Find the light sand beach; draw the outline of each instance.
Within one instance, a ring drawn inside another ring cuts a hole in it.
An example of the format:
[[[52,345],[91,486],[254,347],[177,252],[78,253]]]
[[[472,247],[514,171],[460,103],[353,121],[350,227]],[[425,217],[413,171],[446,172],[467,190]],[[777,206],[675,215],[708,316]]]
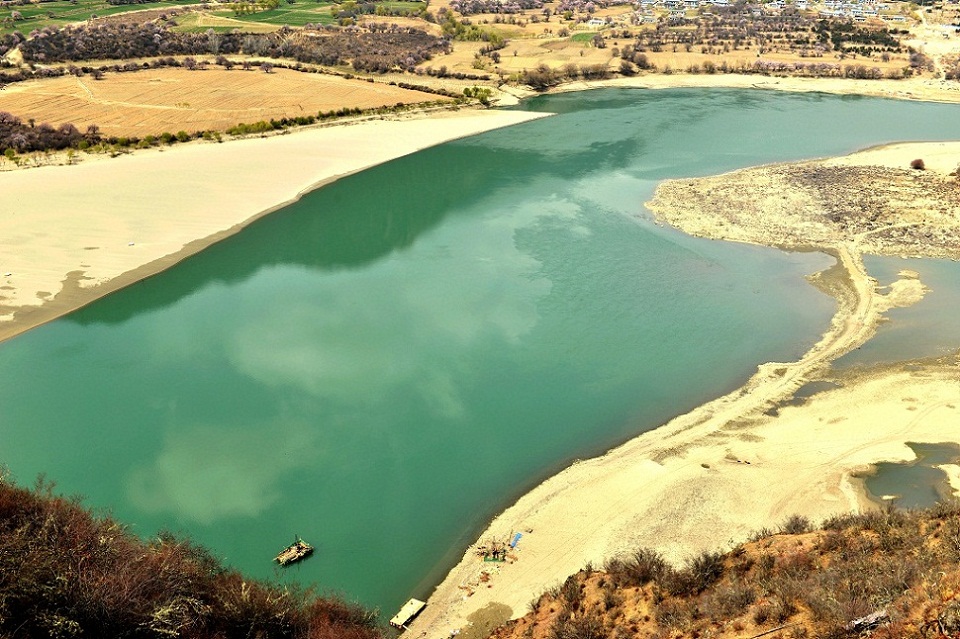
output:
[[[196,143],[162,151],[151,150],[118,157],[85,161],[75,166],[50,166],[0,173],[0,191],[7,194],[0,202],[0,341],[46,322],[142,278],[152,275],[199,251],[323,183],[442,142],[533,119],[545,115],[521,112],[471,110],[392,120],[370,120],[351,125],[301,130],[293,134],[216,143]]]
[[[913,272],[906,272],[883,294],[865,271],[861,257],[866,246],[874,253],[886,246],[878,229],[835,229],[815,221],[828,207],[845,207],[843,189],[835,191],[836,202],[804,191],[795,184],[773,183],[770,176],[782,170],[841,167],[866,168],[880,180],[889,179],[880,169],[899,170],[917,157],[930,158],[932,181],[950,181],[960,144],[891,145],[833,160],[745,170],[718,177],[662,183],[651,205],[656,214],[687,232],[706,237],[825,250],[837,255],[838,266],[814,279],[838,298],[838,309],[824,338],[797,362],[763,364],[746,385],[594,459],[578,462],[534,489],[497,518],[430,597],[426,611],[412,625],[408,636],[445,637],[459,631],[465,637],[481,636],[470,629],[524,615],[531,600],[585,566],[642,547],[651,547],[678,563],[700,551],[732,546],[762,527],[774,527],[797,512],[817,520],[844,511],[873,507],[855,476],[877,462],[910,460],[914,455],[905,442],[960,442],[955,426],[960,415],[960,355],[832,378],[828,363],[872,338],[887,309],[916,303],[926,291]],[[946,227],[946,232],[931,235],[927,254],[960,257],[960,211],[955,204],[934,216],[912,215],[908,224],[922,233]],[[517,531],[523,534],[508,564],[489,564],[478,559],[476,547],[490,540],[509,540]],[[805,383],[829,377],[841,386],[794,407],[788,401]],[[722,181],[733,176],[738,188],[708,208],[704,204]],[[771,214],[767,207],[771,192],[788,201]],[[872,188],[872,183],[859,181],[856,188]],[[899,216],[901,209],[891,205],[890,216]],[[787,211],[801,211],[792,217],[779,215]]]

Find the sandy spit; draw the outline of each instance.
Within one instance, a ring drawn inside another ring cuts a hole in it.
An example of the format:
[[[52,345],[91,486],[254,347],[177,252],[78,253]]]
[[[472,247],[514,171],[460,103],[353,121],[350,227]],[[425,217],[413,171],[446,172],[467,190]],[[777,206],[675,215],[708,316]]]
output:
[[[885,368],[837,378],[830,372],[829,362],[870,340],[888,309],[917,302],[926,290],[914,273],[907,271],[883,294],[862,265],[863,249],[890,246],[877,238],[891,227],[876,219],[877,228],[820,223],[826,206],[854,217],[844,190],[870,188],[857,170],[835,189],[816,189],[816,181],[808,179],[811,168],[835,167],[906,170],[897,180],[914,183],[908,164],[917,157],[930,158],[930,189],[948,188],[959,147],[952,144],[928,143],[882,147],[836,160],[746,169],[720,204],[703,200],[716,188],[718,177],[662,183],[652,207],[657,216],[694,235],[780,246],[815,248],[836,255],[838,265],[813,278],[814,283],[835,296],[839,307],[824,337],[797,362],[764,364],[744,386],[596,458],[578,462],[541,484],[496,518],[428,600],[428,606],[405,636],[439,638],[456,633],[467,639],[477,637],[476,627],[525,615],[531,601],[589,563],[600,567],[606,559],[643,547],[654,548],[678,564],[698,552],[731,546],[763,527],[775,527],[793,513],[821,519],[840,512],[873,507],[855,476],[877,462],[913,459],[906,442],[960,442],[955,426],[960,415],[960,354],[939,361]],[[477,547],[491,540],[508,540],[517,532],[524,534],[506,564],[485,563],[477,557]],[[931,254],[960,256],[957,228],[948,224],[949,233],[933,235]],[[795,407],[789,400],[802,385],[821,378],[840,384]],[[930,217],[911,211],[910,228],[939,228],[958,213],[950,207]],[[796,219],[764,210],[768,192],[789,198]],[[795,181],[772,183],[785,171]]]
[[[534,119],[546,115],[516,111],[460,111],[396,120],[367,121],[348,126],[305,129],[285,135],[208,144],[196,143],[161,151],[146,151],[110,159],[85,161],[75,166],[52,166],[0,173],[0,281],[0,341],[78,308],[117,289],[161,271],[240,229],[259,217],[285,205],[318,186],[348,174],[450,140]]]

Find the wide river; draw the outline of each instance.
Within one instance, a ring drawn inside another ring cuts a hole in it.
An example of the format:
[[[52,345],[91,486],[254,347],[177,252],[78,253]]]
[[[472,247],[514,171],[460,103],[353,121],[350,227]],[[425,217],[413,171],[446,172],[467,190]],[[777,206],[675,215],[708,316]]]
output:
[[[390,614],[407,596],[425,596],[494,513],[573,459],[597,454],[739,385],[764,361],[796,359],[826,328],[835,303],[806,283],[804,276],[833,263],[828,257],[695,239],[653,223],[643,205],[662,178],[708,174],[768,162],[837,154],[890,140],[960,138],[960,108],[944,105],[736,90],[605,90],[538,98],[522,106],[559,115],[444,145],[371,169],[323,188],[178,266],[0,346],[0,460],[23,485],[45,472],[64,494],[83,494],[88,505],[107,510],[146,538],[164,529],[187,534],[230,564],[259,577],[273,578],[272,556],[298,534],[319,548],[315,557],[279,576],[338,591]]]

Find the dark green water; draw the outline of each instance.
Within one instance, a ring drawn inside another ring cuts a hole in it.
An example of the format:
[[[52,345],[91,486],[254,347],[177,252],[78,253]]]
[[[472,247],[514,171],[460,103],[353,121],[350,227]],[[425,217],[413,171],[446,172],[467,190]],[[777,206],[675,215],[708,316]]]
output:
[[[718,172],[763,162],[835,154],[894,139],[960,137],[958,109],[942,105],[740,91],[609,91],[534,99],[526,107],[560,113],[554,117],[430,149],[329,185],[158,277],[130,287],[72,315],[0,345],[0,458],[23,484],[45,471],[65,493],[81,493],[148,537],[162,528],[185,532],[231,564],[264,578],[274,575],[271,557],[298,533],[317,546],[319,553],[284,576],[342,591],[389,613],[410,595],[425,596],[486,521],[520,494],[576,457],[591,456],[738,386],[762,361],[796,359],[827,326],[834,303],[805,283],[803,276],[831,264],[827,257],[694,239],[653,224],[642,207],[660,178]]]

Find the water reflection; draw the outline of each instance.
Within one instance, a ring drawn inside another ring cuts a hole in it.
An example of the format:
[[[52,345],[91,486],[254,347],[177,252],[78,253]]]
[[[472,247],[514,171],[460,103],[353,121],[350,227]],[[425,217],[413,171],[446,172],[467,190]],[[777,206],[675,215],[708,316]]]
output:
[[[938,123],[947,120],[951,105],[901,103],[879,100],[830,98],[830,108],[836,115],[825,120],[816,106],[825,99],[822,95],[730,90],[609,90],[535,98],[522,104],[522,108],[560,113],[562,118],[547,118],[438,147],[372,169],[308,195],[300,203],[258,222],[256,234],[242,234],[206,251],[202,267],[189,260],[166,276],[162,288],[142,283],[116,294],[110,305],[93,305],[69,316],[69,320],[83,324],[124,322],[138,313],[166,307],[214,282],[239,283],[267,265],[299,265],[321,270],[357,269],[410,247],[423,234],[436,227],[462,203],[479,201],[493,190],[506,186],[532,191],[531,179],[550,178],[562,185],[571,181],[587,182],[613,174],[632,177],[648,186],[665,177],[709,174],[750,164],[853,151],[860,146],[895,139],[904,121],[911,122],[911,139],[940,138],[947,134]],[[621,197],[635,197],[628,210],[641,211],[640,192],[626,184]],[[865,125],[851,131],[850,119],[856,118]],[[891,137],[877,140],[878,130]],[[817,137],[804,134],[817,129]]]
[[[313,279],[290,277],[287,267],[262,270],[250,284],[250,292],[236,301],[243,323],[229,330],[225,340],[226,358],[239,372],[268,386],[286,385],[343,403],[369,404],[390,400],[396,388],[409,383],[445,414],[462,413],[455,360],[438,360],[423,356],[441,346],[441,352],[464,352],[492,339],[515,344],[537,324],[539,299],[551,291],[551,281],[543,275],[540,262],[516,246],[515,233],[545,223],[566,223],[576,232],[577,208],[559,199],[538,207],[511,205],[510,193],[495,202],[481,198],[475,210],[420,238],[417,259],[401,260],[376,268]],[[450,259],[459,260],[461,268],[451,270],[447,265]]]
[[[197,424],[184,421],[172,423],[165,429],[160,447],[153,461],[133,468],[126,480],[128,498],[135,507],[148,514],[169,516],[181,522],[208,525],[225,518],[258,518],[282,497],[281,484],[292,472],[321,462],[316,429],[286,416],[280,416],[270,422]]]

